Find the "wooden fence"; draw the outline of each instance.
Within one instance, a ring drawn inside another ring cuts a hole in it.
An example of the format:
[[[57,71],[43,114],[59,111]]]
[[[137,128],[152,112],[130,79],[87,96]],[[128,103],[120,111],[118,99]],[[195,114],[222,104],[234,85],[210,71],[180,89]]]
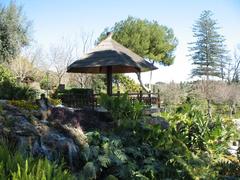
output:
[[[93,91],[89,91],[88,89],[87,93],[70,93],[64,94],[60,97],[63,103],[63,105],[70,107],[77,108],[88,107],[92,107],[92,108],[100,106],[99,105],[98,100],[100,96],[100,94],[94,94]],[[128,93],[129,98],[133,101],[139,100],[137,101],[143,102],[148,105],[156,105],[160,110],[161,106],[161,102],[159,90],[157,93],[154,93],[150,92],[144,93],[141,91],[137,93]],[[119,92],[116,93],[111,95],[114,96],[118,96],[123,95]]]
[[[161,106],[161,102],[159,90],[157,93],[154,93],[150,92],[144,93],[141,91],[140,92],[132,93],[128,93],[128,95],[130,99],[130,100],[134,101],[139,100],[137,101],[143,102],[147,105],[157,105],[158,108],[162,107]],[[94,106],[98,106],[99,105],[97,99],[98,101],[98,99],[100,95],[101,94],[94,94]],[[112,94],[112,96],[118,96],[123,95],[119,92]]]

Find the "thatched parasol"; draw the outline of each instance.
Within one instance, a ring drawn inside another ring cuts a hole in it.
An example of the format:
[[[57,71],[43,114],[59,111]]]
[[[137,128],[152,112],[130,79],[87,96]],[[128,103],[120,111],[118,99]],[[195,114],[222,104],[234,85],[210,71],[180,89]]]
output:
[[[112,73],[123,73],[140,72],[144,72],[157,69],[157,68],[143,58],[133,52],[115,41],[111,38],[112,34],[109,34],[107,38],[101,42],[91,51],[83,56],[78,60],[74,62],[67,68],[67,72],[78,73],[82,73],[107,74],[107,94],[112,96]]]

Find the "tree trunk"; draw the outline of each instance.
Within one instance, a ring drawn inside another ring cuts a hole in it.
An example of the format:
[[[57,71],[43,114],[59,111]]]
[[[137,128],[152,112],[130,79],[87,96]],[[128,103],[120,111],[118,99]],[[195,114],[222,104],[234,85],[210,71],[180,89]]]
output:
[[[58,80],[58,87],[61,83],[62,77],[59,77]]]
[[[229,117],[232,118],[233,112],[232,104],[229,104]]]
[[[152,71],[150,71],[150,75],[149,86],[148,88],[151,92],[152,90],[152,85],[151,87],[152,83]]]
[[[152,73],[154,72],[150,71],[150,77],[149,82],[148,91],[152,91]],[[152,61],[152,65],[154,65],[154,61]],[[150,62],[151,62],[151,61],[150,60]]]
[[[210,101],[211,100],[207,99],[207,114],[209,119],[212,119],[211,104]]]
[[[236,103],[232,102],[232,104],[231,102],[229,106],[231,106],[229,108],[229,113],[231,118],[233,114],[236,114]]]
[[[232,108],[232,115],[235,114],[236,114],[236,105],[233,101]]]
[[[207,85],[206,90],[207,106],[207,114],[210,121],[212,119],[211,106],[210,101],[209,97],[210,99],[209,95],[210,97],[209,90],[209,77],[208,66],[207,64],[206,78],[207,83],[206,81],[207,84],[205,85]]]
[[[144,91],[149,92],[149,90],[143,83],[141,79],[141,72],[137,72],[136,74],[138,78],[140,85]]]

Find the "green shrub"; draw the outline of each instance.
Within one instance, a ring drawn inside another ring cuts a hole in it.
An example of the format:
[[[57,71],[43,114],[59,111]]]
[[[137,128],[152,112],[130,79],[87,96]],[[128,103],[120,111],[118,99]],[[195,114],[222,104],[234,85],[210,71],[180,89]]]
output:
[[[4,83],[8,84],[7,83],[11,84],[15,84],[16,83],[16,79],[12,73],[8,68],[3,65],[0,65],[0,84]]]
[[[37,91],[31,88],[17,83],[16,79],[11,72],[11,71],[2,65],[0,65],[0,99],[4,99],[11,100],[9,99],[26,100],[32,100],[36,98],[37,92]]]
[[[50,104],[54,106],[56,106],[62,104],[62,103],[61,99],[48,98]]]
[[[153,126],[145,124],[137,124],[133,131],[129,129],[129,128],[117,135],[117,136],[113,134],[103,135],[97,132],[93,132],[87,133],[89,143],[89,147],[81,151],[82,155],[82,159],[86,164],[82,171],[83,177],[95,175],[95,173],[91,173],[96,171],[97,177],[107,177],[110,175],[120,179],[182,179],[194,179],[198,177],[209,177],[214,175],[214,172],[207,168],[208,164],[199,158],[194,157],[190,150],[182,142],[171,135],[171,131],[161,130],[161,126]]]
[[[169,122],[171,126],[167,129],[162,129],[160,125],[152,125],[137,121],[136,125],[131,128],[125,128],[124,131],[118,132],[118,135],[114,134],[108,134],[105,136],[96,132],[87,134],[90,146],[89,150],[83,151],[88,162],[92,162],[96,168],[97,174],[113,175],[118,178],[123,179],[200,179],[217,179],[238,172],[239,167],[236,162],[231,162],[231,165],[221,164],[219,160],[224,158],[227,153],[228,143],[232,140],[236,138],[236,132],[233,123],[228,119],[224,119],[217,116],[210,121],[198,105],[188,103],[178,109],[177,113],[163,115]],[[116,156],[110,152],[120,151],[120,157],[125,157],[125,161],[116,161]],[[108,102],[108,107],[114,106],[111,99]],[[231,172],[231,167],[235,167]],[[115,171],[117,168],[118,172]]]
[[[15,87],[12,90],[12,97],[8,99],[24,100],[35,100],[37,96],[38,92],[37,94],[37,91],[25,85],[19,85]]]
[[[3,99],[9,99],[9,97],[12,92],[13,87],[17,86],[16,85],[16,80],[15,78],[9,69],[8,69],[2,65],[0,65],[0,98]]]
[[[63,167],[64,164],[57,164],[46,159],[38,159],[31,157],[25,157],[18,152],[19,151],[14,151],[14,149],[8,147],[9,144],[7,144],[1,140],[0,145],[0,178],[2,179],[23,180],[23,179],[28,180],[40,180],[44,179],[49,180],[71,180],[76,178],[73,176],[66,170]]]
[[[107,109],[112,115],[115,121],[117,122],[118,126],[135,126],[138,120],[140,120],[143,116],[144,104],[140,102],[136,101],[133,102],[129,99],[127,94],[122,95],[114,97],[103,94],[102,94],[100,98],[100,105]]]
[[[234,156],[225,155],[220,158],[218,158],[216,163],[214,167],[214,168],[218,170],[219,174],[219,177],[223,179],[226,179],[227,176],[230,179],[239,179],[240,175],[240,162],[238,158]]]
[[[56,87],[57,87],[57,83],[56,80],[54,80],[52,76],[46,77],[48,76],[44,76],[42,80],[40,82],[40,88],[46,90],[53,90],[55,86]]]
[[[8,103],[14,106],[18,106],[16,107],[22,108],[28,110],[38,110],[39,108],[39,107],[31,102],[26,101],[22,100],[9,100]]]

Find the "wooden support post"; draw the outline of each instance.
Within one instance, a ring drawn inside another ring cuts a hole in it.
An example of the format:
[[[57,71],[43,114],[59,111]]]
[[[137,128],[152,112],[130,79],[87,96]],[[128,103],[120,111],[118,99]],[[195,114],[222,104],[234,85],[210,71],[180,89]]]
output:
[[[143,99],[143,94],[141,89],[140,91],[140,95],[139,100],[141,103]]]
[[[120,91],[118,89],[117,94],[117,96],[120,97]]]
[[[98,101],[96,94],[94,94],[94,99],[95,107],[98,107],[98,102],[97,99]]]
[[[158,107],[160,110],[161,105],[160,92],[159,88],[158,90]]]
[[[152,105],[151,92],[150,90],[148,95],[149,99],[149,105]]]
[[[112,96],[112,66],[108,66],[107,69],[107,95]]]
[[[91,92],[91,100],[92,110],[94,110],[94,105],[95,107],[94,102],[94,93],[92,89]]]

